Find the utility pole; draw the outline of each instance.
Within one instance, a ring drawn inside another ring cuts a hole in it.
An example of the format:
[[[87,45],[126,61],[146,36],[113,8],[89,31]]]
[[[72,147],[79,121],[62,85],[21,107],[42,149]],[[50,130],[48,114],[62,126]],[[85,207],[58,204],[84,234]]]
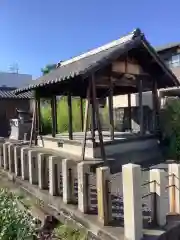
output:
[[[12,64],[9,68],[9,69],[11,73],[14,73],[18,74],[19,72],[19,67],[17,63]]]

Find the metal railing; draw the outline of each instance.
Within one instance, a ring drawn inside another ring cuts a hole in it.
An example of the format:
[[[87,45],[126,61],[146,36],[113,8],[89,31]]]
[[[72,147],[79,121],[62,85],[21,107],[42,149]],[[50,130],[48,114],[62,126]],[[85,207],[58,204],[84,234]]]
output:
[[[147,199],[145,198],[151,197],[151,200],[149,212],[150,213],[148,217],[149,217],[149,221],[148,222],[150,225],[157,226],[157,195],[155,189],[156,191],[156,186],[158,183],[154,180],[150,181],[147,181],[145,182],[140,186],[145,187],[151,185],[149,184],[154,184],[154,190],[152,193],[151,191],[148,193],[143,195],[142,198],[143,199]]]

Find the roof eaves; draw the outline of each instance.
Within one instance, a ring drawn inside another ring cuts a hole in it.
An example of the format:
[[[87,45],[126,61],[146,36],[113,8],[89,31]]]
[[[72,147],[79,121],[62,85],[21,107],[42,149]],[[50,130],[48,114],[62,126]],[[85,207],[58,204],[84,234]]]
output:
[[[140,30],[140,29],[137,28],[132,32],[117,40],[105,45],[98,48],[90,51],[74,58],[66,61],[62,63],[60,67],[56,69],[52,70],[53,71],[57,71],[55,70],[59,69],[65,65],[67,65],[75,61],[82,59],[91,55],[99,53],[99,52],[117,45],[125,44],[126,43],[133,40],[133,41],[142,34]],[[75,73],[71,73],[67,76],[64,78],[53,79],[46,82],[40,82],[42,83],[28,85],[27,87],[20,88],[15,90],[14,92],[15,94],[19,94],[19,93],[35,89],[36,88],[42,87],[46,85],[56,83],[60,81],[67,80],[76,76],[80,75],[84,75],[89,72],[98,68],[99,64],[101,63],[101,61],[99,61],[94,64],[93,64],[86,69],[85,69],[77,74]],[[103,60],[104,63],[108,61],[105,60],[105,61]],[[51,74],[51,73],[52,72],[48,73]]]

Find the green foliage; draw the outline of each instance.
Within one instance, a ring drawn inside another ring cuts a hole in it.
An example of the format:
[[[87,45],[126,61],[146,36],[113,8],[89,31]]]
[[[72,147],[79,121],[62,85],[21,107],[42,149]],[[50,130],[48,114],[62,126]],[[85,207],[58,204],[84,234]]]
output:
[[[168,157],[170,157],[176,160],[180,160],[180,101],[177,99],[173,99],[175,100],[170,100],[166,103],[165,107],[162,111],[161,116],[161,122],[163,137],[164,140],[168,146]]]
[[[43,134],[47,134],[51,133],[52,125],[51,110],[50,103],[46,102],[47,103],[41,104],[41,108],[42,124]]]
[[[0,239],[3,240],[16,240],[33,239],[32,236],[35,235],[35,223],[32,217],[29,213],[25,211],[19,210],[17,203],[17,196],[5,189],[0,189]]]
[[[67,97],[61,97],[57,104],[57,123],[58,131],[59,133],[68,132],[68,123],[69,125],[68,110]],[[51,132],[52,127],[51,108],[50,103],[45,103],[41,108],[42,123],[43,129],[43,134],[50,134]],[[75,98],[73,99],[72,100],[72,110],[73,126],[73,130],[74,132],[81,131],[81,124],[80,105],[80,100],[76,98]],[[83,111],[84,113],[85,104],[83,101]]]
[[[41,69],[41,71],[43,75],[47,74],[51,71],[56,68],[56,64],[49,64],[45,66],[45,67]]]
[[[86,232],[82,230],[82,231],[75,229],[69,227],[65,225],[60,225],[54,230],[55,234],[55,237],[56,235],[59,239],[68,240],[87,240],[87,236]]]

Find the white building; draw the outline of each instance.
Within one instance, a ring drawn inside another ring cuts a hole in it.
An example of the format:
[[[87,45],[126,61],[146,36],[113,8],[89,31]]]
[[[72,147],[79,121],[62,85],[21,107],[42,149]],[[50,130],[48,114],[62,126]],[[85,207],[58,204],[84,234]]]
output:
[[[0,88],[4,87],[13,88],[18,88],[23,86],[29,84],[32,79],[32,75],[28,74],[13,73],[7,72],[0,72]]]

